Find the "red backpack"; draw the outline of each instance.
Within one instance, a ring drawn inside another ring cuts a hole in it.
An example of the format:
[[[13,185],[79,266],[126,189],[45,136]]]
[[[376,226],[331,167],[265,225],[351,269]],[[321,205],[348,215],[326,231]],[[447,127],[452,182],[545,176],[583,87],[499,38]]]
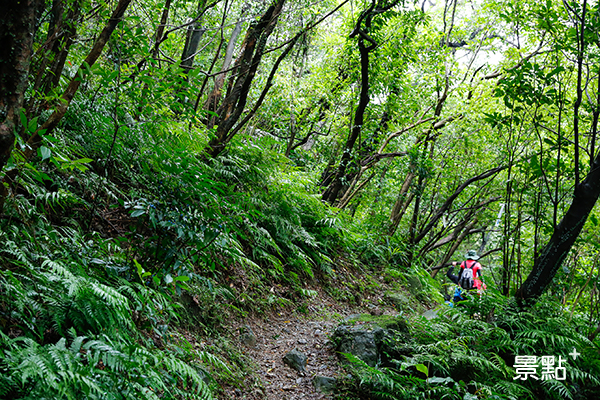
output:
[[[461,270],[462,268],[461,276],[458,283],[464,290],[469,290],[475,287],[475,281],[477,261],[474,260],[468,260],[461,263]],[[467,262],[471,261],[471,263]]]

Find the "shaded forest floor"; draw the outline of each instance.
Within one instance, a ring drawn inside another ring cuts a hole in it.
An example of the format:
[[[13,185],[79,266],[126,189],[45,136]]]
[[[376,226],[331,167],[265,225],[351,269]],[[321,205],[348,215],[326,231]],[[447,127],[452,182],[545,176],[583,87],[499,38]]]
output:
[[[232,387],[226,388],[220,397],[224,399],[248,399],[289,400],[312,399],[333,399],[334,395],[315,388],[314,378],[318,376],[335,378],[337,385],[343,384],[350,376],[341,363],[330,338],[337,326],[352,317],[360,314],[387,315],[398,315],[400,311],[384,303],[383,289],[379,295],[371,297],[360,305],[337,301],[320,289],[303,313],[293,309],[283,309],[274,311],[267,315],[250,317],[233,322],[230,328],[232,332],[247,332],[249,327],[256,340],[256,344],[244,343],[245,337],[243,333],[232,339],[238,346],[239,351],[250,361],[253,375],[247,382],[244,390]],[[283,360],[284,356],[295,349],[308,357],[305,372],[299,372],[286,365]]]

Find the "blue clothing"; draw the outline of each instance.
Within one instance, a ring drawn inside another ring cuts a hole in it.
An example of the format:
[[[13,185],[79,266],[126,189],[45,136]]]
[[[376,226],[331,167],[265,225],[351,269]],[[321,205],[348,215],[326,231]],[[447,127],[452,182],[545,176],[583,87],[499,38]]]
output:
[[[456,287],[454,294],[453,301],[455,303],[465,300],[465,298],[463,295],[462,289],[460,287]]]

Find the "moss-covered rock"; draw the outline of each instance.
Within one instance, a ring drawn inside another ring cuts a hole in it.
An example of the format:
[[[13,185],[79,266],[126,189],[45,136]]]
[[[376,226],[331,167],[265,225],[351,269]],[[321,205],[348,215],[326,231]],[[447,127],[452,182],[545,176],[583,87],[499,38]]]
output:
[[[399,315],[379,315],[379,316],[368,314],[355,314],[346,319],[346,324],[351,325],[362,325],[362,329],[367,330],[373,330],[377,328],[381,328],[385,330],[392,330],[401,333],[408,334],[409,331],[407,322],[405,318]]]
[[[332,337],[332,341],[336,349],[340,354],[347,353],[352,354],[372,367],[382,362],[383,354],[389,348],[389,344],[407,341],[409,337],[409,330],[407,322],[403,317],[387,315],[375,316],[368,314],[362,314],[349,317],[344,324],[337,327]]]

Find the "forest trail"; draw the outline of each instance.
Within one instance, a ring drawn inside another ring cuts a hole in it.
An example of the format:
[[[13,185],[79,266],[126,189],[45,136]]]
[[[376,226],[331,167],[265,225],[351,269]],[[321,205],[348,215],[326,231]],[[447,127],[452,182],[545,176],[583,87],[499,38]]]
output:
[[[258,321],[248,324],[256,337],[257,343],[254,348],[245,347],[244,351],[254,362],[257,368],[256,373],[260,378],[264,386],[264,398],[271,400],[286,399],[324,399],[332,397],[316,390],[312,381],[314,376],[325,376],[335,378],[341,373],[335,352],[329,342],[329,337],[338,323],[330,320],[314,320],[302,318],[296,315],[289,315],[282,314],[267,321]],[[283,357],[289,352],[295,349],[307,356],[308,360],[304,372],[299,372],[284,364]]]
[[[262,390],[256,388],[249,388],[245,391],[238,390],[230,392],[231,398],[248,399],[288,400],[313,399],[333,399],[332,395],[316,389],[313,381],[316,376],[335,378],[337,382],[348,374],[341,366],[334,348],[329,339],[338,325],[352,315],[369,313],[369,310],[393,314],[398,314],[393,309],[386,307],[385,309],[352,306],[319,296],[308,308],[306,315],[293,310],[280,310],[265,318],[249,318],[235,326],[238,332],[243,331],[245,326],[250,328],[256,339],[255,346],[244,344],[244,334],[238,341],[241,351],[254,362],[255,373],[262,383]],[[305,372],[299,372],[286,365],[283,360],[284,356],[292,350],[297,350],[307,357]]]

